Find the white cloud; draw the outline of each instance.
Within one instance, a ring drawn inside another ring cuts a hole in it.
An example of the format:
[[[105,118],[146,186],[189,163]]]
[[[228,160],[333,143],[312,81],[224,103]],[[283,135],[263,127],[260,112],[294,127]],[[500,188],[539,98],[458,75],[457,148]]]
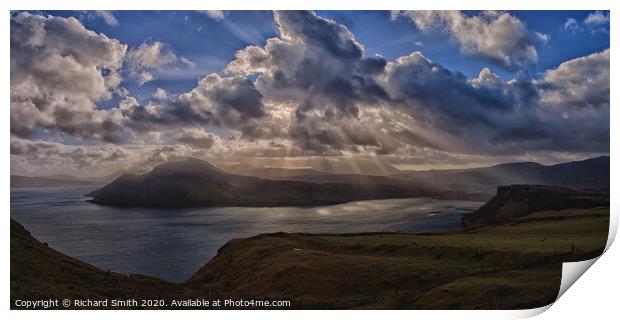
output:
[[[519,67],[525,63],[537,61],[538,57],[534,43],[541,38],[528,30],[524,22],[508,13],[492,12],[488,11],[476,16],[470,16],[458,11],[394,11],[391,18],[406,17],[410,19],[420,31],[425,32],[438,28],[448,33],[459,44],[462,51],[466,53],[485,57],[498,64],[511,68]],[[542,40],[547,40],[544,36]]]
[[[610,83],[610,50],[608,49],[602,52],[589,55],[564,62],[554,69],[548,70],[544,75],[542,80],[538,82],[540,88],[541,101],[543,104],[565,109],[576,108],[592,108],[609,107]]]
[[[222,20],[225,18],[225,12],[221,10],[202,10],[197,12],[202,13],[215,20],[221,21]]]
[[[565,22],[562,27],[564,31],[579,32],[588,31],[593,34],[599,32],[607,32],[607,25],[610,20],[609,12],[596,11],[588,14],[588,16],[581,22],[580,22],[573,18],[568,18]]]
[[[539,41],[545,44],[547,44],[550,40],[550,36],[548,34],[537,32],[535,32],[535,34]]]
[[[184,57],[180,57],[179,59],[182,63],[191,68],[195,68],[196,66],[196,64],[192,61]]]
[[[566,22],[563,25],[563,29],[567,31],[574,31],[579,29],[580,28],[579,23],[576,19],[572,18],[567,18]]]
[[[164,100],[167,98],[167,94],[165,90],[161,88],[157,88],[153,95],[154,98],[160,100]]]
[[[610,17],[608,12],[604,13],[600,11],[596,11],[592,13],[591,13],[585,18],[584,23],[587,25],[598,25],[607,23],[610,21]]]
[[[119,22],[111,11],[101,10],[99,11],[95,11],[95,14],[99,17],[103,19],[108,25],[113,26],[118,26],[119,24]]]
[[[127,54],[126,60],[131,74],[139,83],[141,85],[156,78],[154,73],[167,66],[179,61],[185,63],[192,62],[186,59],[180,61],[174,52],[168,46],[161,42],[155,41],[156,42],[143,43],[137,47],[132,48]]]

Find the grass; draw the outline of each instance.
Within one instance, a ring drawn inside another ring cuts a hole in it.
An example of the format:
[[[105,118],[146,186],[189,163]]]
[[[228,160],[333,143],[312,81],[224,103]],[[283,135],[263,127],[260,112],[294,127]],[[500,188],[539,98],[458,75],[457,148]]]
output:
[[[231,241],[212,261],[192,278],[188,283],[228,295],[244,293],[253,296],[294,298],[293,306],[304,308],[417,308],[423,309],[532,308],[550,304],[557,297],[561,276],[561,263],[591,258],[601,253],[607,240],[609,214],[607,207],[585,210],[566,210],[554,212],[540,212],[499,225],[479,228],[453,234],[417,235],[391,233],[377,234],[319,235],[278,233]]]
[[[539,307],[553,302],[559,290],[562,262],[588,259],[600,254],[606,244],[609,220],[609,208],[594,208],[538,212],[497,225],[478,228],[450,234],[417,235],[393,233],[346,234],[290,234],[284,233],[264,234],[249,238],[232,240],[218,251],[218,255],[184,283],[174,284],[142,276],[129,276],[101,270],[66,256],[35,240],[17,222],[11,221],[11,299],[58,298],[72,297],[91,298],[193,298],[198,297],[290,300],[293,309],[336,308],[369,309],[511,309]]]

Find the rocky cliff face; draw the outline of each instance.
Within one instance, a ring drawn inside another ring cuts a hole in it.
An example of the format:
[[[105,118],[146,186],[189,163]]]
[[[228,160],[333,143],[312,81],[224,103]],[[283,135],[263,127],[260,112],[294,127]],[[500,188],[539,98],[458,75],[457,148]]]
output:
[[[535,185],[512,185],[510,186],[501,186],[497,188],[497,193],[493,198],[480,208],[472,213],[464,216],[462,222],[464,227],[470,227],[487,224],[491,224],[524,216],[537,211],[550,210],[558,210],[580,208],[609,207],[609,193],[604,191],[588,190],[575,190],[559,187]]]

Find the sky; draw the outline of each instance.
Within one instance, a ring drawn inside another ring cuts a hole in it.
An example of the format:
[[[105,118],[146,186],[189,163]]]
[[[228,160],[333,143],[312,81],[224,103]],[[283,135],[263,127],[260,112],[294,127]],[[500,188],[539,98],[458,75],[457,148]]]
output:
[[[227,165],[240,162],[290,166],[308,159],[368,159],[406,169],[457,168],[516,161],[558,162],[609,154],[609,12],[605,11],[284,11],[13,11],[11,15],[11,173],[42,176],[47,174],[102,175],[115,170],[143,170],[170,159],[196,157]]]

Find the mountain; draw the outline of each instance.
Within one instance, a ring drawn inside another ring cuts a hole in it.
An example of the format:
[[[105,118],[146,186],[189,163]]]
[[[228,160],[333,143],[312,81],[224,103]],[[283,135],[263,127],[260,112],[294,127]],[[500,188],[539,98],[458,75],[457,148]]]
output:
[[[201,160],[195,159],[189,159],[180,161],[171,161],[158,166],[144,175],[124,174],[106,186],[91,193],[93,203],[107,205],[126,206],[185,207],[208,206],[297,206],[335,204],[359,200],[418,197],[431,197],[449,199],[487,199],[488,195],[463,193],[455,191],[443,191],[407,185],[389,184],[380,184],[366,185],[350,183],[315,183],[299,181],[271,180],[229,173]]]
[[[408,182],[401,180],[392,179],[385,176],[354,174],[337,174],[318,171],[317,170],[304,168],[300,169],[276,168],[253,168],[237,172],[242,175],[258,177],[263,179],[278,180],[300,181],[318,183],[346,183],[368,185],[376,184],[399,185],[408,184]]]
[[[100,182],[89,180],[87,180],[69,176],[59,176],[37,177],[33,177],[14,175],[10,175],[10,188],[20,188],[43,187],[67,187],[90,186],[101,184]]]
[[[580,161],[576,161],[547,166],[540,172],[540,178],[548,184],[563,186],[574,188],[609,188],[610,184],[610,156],[603,156],[601,157],[593,158]]]
[[[27,176],[13,175],[10,176],[11,188],[35,188],[58,187],[70,187],[93,186],[98,186],[106,184],[123,174],[123,172],[117,171],[107,175],[96,177],[77,177],[69,175],[54,175],[34,177]]]
[[[445,189],[450,189],[491,193],[498,185],[531,184],[561,186],[571,188],[609,188],[610,170],[610,159],[608,155],[584,160],[557,164],[548,166],[532,162],[509,163],[482,168],[447,170],[411,171],[389,176],[389,178],[408,182],[417,185]]]
[[[574,190],[562,187],[531,185],[512,185],[510,186],[501,186],[497,188],[497,193],[491,200],[475,211],[469,214],[463,216],[462,221],[463,226],[468,227],[480,225],[486,225],[509,220],[525,216],[531,213],[540,211],[574,209],[583,209],[601,207],[609,207],[609,192],[604,191],[586,190]]]
[[[383,176],[397,174],[402,172],[379,158],[330,157],[310,157],[311,158],[261,159],[254,159],[250,162],[246,161],[234,164],[223,164],[220,167],[237,174],[252,175],[256,169],[256,174],[277,174],[277,171],[282,170],[286,175],[290,175],[285,171],[297,171],[298,174],[351,174],[360,175]]]

